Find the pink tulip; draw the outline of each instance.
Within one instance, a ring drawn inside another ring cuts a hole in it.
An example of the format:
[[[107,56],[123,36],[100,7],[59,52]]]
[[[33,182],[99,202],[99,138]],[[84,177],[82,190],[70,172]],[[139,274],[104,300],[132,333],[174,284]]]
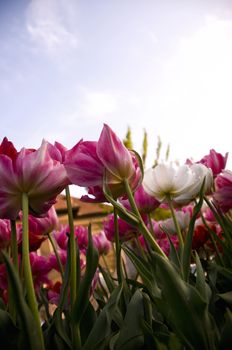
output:
[[[60,281],[56,281],[53,285],[50,285],[48,290],[47,295],[49,303],[50,304],[54,304],[58,306],[60,298],[61,288],[62,290],[62,285]]]
[[[209,168],[211,168],[214,176],[216,176],[221,173],[222,170],[225,169],[226,164],[228,156],[228,152],[227,152],[224,157],[222,154],[218,153],[213,149],[211,149],[210,152],[210,154],[203,157],[198,163],[202,163],[203,164]]]
[[[49,262],[50,269],[54,269],[59,272],[61,272],[60,269],[60,267],[57,260],[55,253],[51,253],[48,258],[48,262]],[[61,266],[62,265],[64,269],[66,264],[67,258],[67,251],[62,249],[57,249],[57,252],[59,256],[61,262]]]
[[[50,144],[52,143],[47,142],[47,152],[52,159],[58,161],[59,163],[63,163],[65,156],[65,150],[66,150],[64,146],[58,143],[55,143],[55,145]]]
[[[99,139],[97,147],[97,153],[104,166],[106,170],[106,174],[108,183],[116,187],[120,194],[120,191],[124,192],[124,190],[120,188],[120,184],[122,187],[122,181],[127,178],[133,190],[137,188],[141,179],[141,174],[135,157],[133,153],[128,150],[108,125],[104,124],[104,126]]]
[[[94,186],[102,186],[103,172],[103,165],[100,160],[97,154],[97,142],[89,141],[84,141],[80,140],[71,150],[67,151],[65,162],[65,166],[67,171],[68,176],[72,183],[81,186],[85,187]]]
[[[125,241],[129,240],[138,234],[138,230],[134,227],[122,219],[118,217],[118,221],[119,235],[120,240]],[[106,236],[109,241],[113,242],[115,238],[114,218],[114,214],[111,214],[107,216],[107,220],[104,223],[104,231]]]
[[[104,232],[105,231],[102,231],[94,235],[93,236],[93,244],[96,248],[98,251],[99,255],[106,255],[109,251],[111,247],[111,244],[107,238]]]
[[[213,196],[215,201],[224,212],[226,212],[232,209],[232,171],[227,170],[223,170],[221,175],[218,175],[215,180],[215,183],[216,191]]]
[[[8,286],[7,280],[7,276],[6,265],[2,263],[1,265],[0,263],[0,295],[1,293],[2,295],[1,290],[4,291],[6,288],[7,290],[7,284]]]
[[[74,229],[74,233],[78,246],[80,250],[86,250],[88,245],[88,231],[87,227],[81,226],[75,226]],[[56,241],[57,244],[60,249],[67,250],[68,238],[68,234],[69,236],[70,229],[68,225],[63,225],[59,231],[57,231],[53,232],[53,236]]]
[[[39,248],[43,241],[44,241],[48,238],[47,234],[53,231],[58,225],[58,219],[54,206],[48,210],[48,211],[44,217],[40,218],[34,217],[33,215],[29,215],[29,220],[28,218],[29,226],[29,247],[30,251],[35,251]],[[22,233],[22,226],[21,224],[17,224],[17,231],[18,239],[20,247],[21,249]],[[22,218],[22,213],[20,212],[18,217]]]
[[[50,283],[50,279],[48,278],[48,274],[51,270],[51,266],[50,266],[48,258],[44,257],[45,256],[40,256],[33,252],[34,253],[30,253],[30,261],[32,272],[34,285],[37,291],[38,289],[39,291],[40,286],[44,284],[48,284]]]
[[[10,221],[8,220],[4,220],[0,219],[0,251],[10,246],[11,238],[11,234]]]
[[[17,157],[18,153],[14,146],[12,142],[8,141],[8,140],[5,136],[0,146],[0,154],[6,155],[12,159],[13,160]]]
[[[41,216],[45,214],[56,201],[56,196],[66,187],[69,182],[67,178],[66,170],[61,163],[50,156],[48,150],[49,146],[48,142],[43,141],[39,149],[35,151],[23,148],[17,155],[15,152],[9,152],[9,146],[7,152],[0,154],[0,218],[12,219],[16,219],[21,209],[22,193],[27,193],[29,198],[29,204],[30,212],[36,216]]]
[[[158,206],[159,208],[160,202],[154,197],[149,195],[148,193],[144,191],[144,189],[142,185],[140,185],[136,190],[134,193],[134,199],[138,209],[140,213],[146,213],[146,214],[150,213],[156,209]],[[120,201],[123,206],[130,210],[131,210],[131,208],[128,200],[126,199],[124,199]]]
[[[56,231],[53,232],[53,238],[54,238],[59,249],[66,250],[67,248],[68,240],[69,226],[67,225],[60,227],[60,230]]]
[[[81,251],[84,250],[84,252],[87,248],[88,244],[88,231],[87,227],[81,226],[75,226],[74,231],[75,236],[77,241],[78,246]]]
[[[102,189],[102,186],[94,186],[92,187],[88,187],[88,195],[85,195],[81,196],[81,200],[85,202],[94,203],[105,202],[106,200],[105,196]]]
[[[139,184],[141,179],[141,172],[136,158],[132,152],[127,149],[112,130],[105,124],[98,141],[99,142],[87,141],[81,141],[66,153],[65,164],[69,179],[74,184],[90,188],[89,189],[89,194],[95,195],[94,201],[106,201],[102,189],[103,185],[104,175],[106,175],[106,181],[114,197],[119,197],[125,193],[124,180],[128,180],[132,190],[135,190]],[[86,199],[91,201],[91,198],[85,196],[83,199]]]
[[[166,234],[163,231],[162,235],[160,232],[159,237],[160,238],[156,238],[156,240],[160,247],[168,257],[170,253],[170,243],[168,238]],[[178,239],[179,238],[175,235],[171,235],[170,238],[175,248],[178,249],[178,243],[179,245]],[[146,244],[143,236],[139,236],[139,239],[140,243],[145,250],[145,251],[147,250],[147,246]]]

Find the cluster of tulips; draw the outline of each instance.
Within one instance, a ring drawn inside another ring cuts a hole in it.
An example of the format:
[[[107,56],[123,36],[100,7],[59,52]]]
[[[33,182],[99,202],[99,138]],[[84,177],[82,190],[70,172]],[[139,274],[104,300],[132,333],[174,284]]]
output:
[[[18,152],[11,141],[4,137],[0,148],[0,341],[8,349],[123,349],[211,349],[230,349],[232,331],[232,214],[232,172],[226,169],[228,153],[224,156],[214,150],[197,162],[188,159],[183,166],[161,163],[144,170],[140,155],[125,146],[108,125],[104,125],[98,141],[79,141],[70,151],[56,141],[54,145],[44,140],[37,150],[23,148]],[[70,184],[85,187],[88,193],[80,199],[90,202],[107,202],[111,204],[112,211],[105,220],[100,231],[92,235],[91,227],[74,226],[69,188]],[[69,221],[67,226],[60,226],[54,207],[57,195],[66,190],[67,207]],[[53,249],[49,256],[41,256],[39,248],[44,240],[49,240]],[[107,253],[114,251],[114,268],[108,266]],[[55,270],[59,273],[55,282],[50,275]],[[45,316],[42,321],[40,311],[45,308]],[[51,304],[55,304],[55,311],[50,309]]]

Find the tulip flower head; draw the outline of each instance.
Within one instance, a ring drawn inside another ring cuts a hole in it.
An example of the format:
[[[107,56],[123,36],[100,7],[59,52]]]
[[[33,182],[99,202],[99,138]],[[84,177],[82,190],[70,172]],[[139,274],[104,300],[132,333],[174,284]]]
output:
[[[226,170],[225,170],[215,179],[215,183],[216,191],[213,196],[215,201],[225,213],[231,209],[232,209],[232,171]]]
[[[190,169],[188,165],[184,165],[178,168],[174,168],[172,165],[158,164],[155,168],[151,168],[145,171],[144,177],[143,186],[146,192],[156,198],[160,201],[164,201],[168,197],[175,198],[188,191],[192,187],[194,180],[194,176]]]
[[[0,218],[12,219],[16,219],[22,206],[21,202],[23,193],[27,193],[29,200],[29,206],[30,212],[36,216],[41,216],[45,214],[56,201],[56,196],[66,187],[69,182],[67,178],[65,167],[61,163],[50,156],[48,150],[48,142],[43,141],[39,149],[35,150],[22,148],[20,152],[18,152],[8,144],[8,148],[2,146],[5,141],[1,144],[2,150],[6,153],[0,153]]]
[[[227,152],[224,157],[222,154],[218,153],[213,149],[211,149],[209,155],[204,156],[198,163],[202,163],[203,164],[212,170],[214,177],[221,173],[222,170],[224,170],[226,165],[228,156],[228,152]]]
[[[186,164],[179,167],[175,167],[172,165],[158,164],[155,168],[151,168],[146,171],[145,172],[143,184],[145,191],[149,194],[153,196],[160,201],[164,202],[169,199],[173,199],[180,203],[185,204],[192,200],[199,192],[203,182],[204,177],[208,176],[206,188],[208,189],[212,184],[212,177],[205,166],[201,164],[194,164],[190,166]]]
[[[203,180],[205,181],[204,186],[204,193],[206,194],[210,194],[211,192],[212,187],[213,183],[213,174],[211,169],[202,164],[197,164],[195,163],[189,166],[194,175],[194,180],[192,185],[190,189],[187,191],[179,196],[175,198],[175,203],[182,205],[188,204],[190,202],[199,195],[203,182]]]
[[[134,237],[139,233],[137,228],[134,227],[119,217],[118,219],[119,239],[122,241],[127,241]],[[104,232],[106,236],[107,239],[112,243],[115,239],[115,231],[114,220],[114,216],[113,214],[109,214],[104,222]]]
[[[147,213],[147,214],[152,212],[153,211],[158,207],[159,207],[160,203],[156,198],[148,194],[144,189],[142,185],[140,185],[136,190],[134,193],[134,199],[137,207],[140,213],[144,214]],[[131,207],[128,199],[123,199],[120,201],[123,206],[128,209],[131,210]]]
[[[115,198],[119,197],[125,193],[124,180],[127,180],[134,191],[140,183],[141,179],[141,172],[136,158],[133,152],[129,151],[123,144],[112,130],[105,124],[98,141],[99,142],[89,141],[81,141],[66,153],[65,161],[65,165],[70,181],[74,184],[89,188],[89,194],[95,195],[95,201],[105,201],[103,190],[103,185],[104,177],[106,177],[107,184]],[[89,198],[83,197],[84,200]]]

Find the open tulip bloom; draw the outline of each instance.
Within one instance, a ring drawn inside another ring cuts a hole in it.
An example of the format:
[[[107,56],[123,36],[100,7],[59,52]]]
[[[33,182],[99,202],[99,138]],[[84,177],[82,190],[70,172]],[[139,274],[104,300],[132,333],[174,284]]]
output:
[[[232,292],[232,171],[225,169],[228,155],[224,156],[213,149],[197,163],[188,160],[183,166],[160,164],[144,171],[142,161],[137,153],[128,149],[109,126],[105,124],[97,141],[79,140],[71,150],[56,141],[54,145],[44,140],[38,150],[22,148],[19,152],[6,137],[0,145],[0,344],[3,349],[34,350],[99,350],[150,349],[179,350],[230,350],[232,342],[232,312],[231,308]],[[97,231],[92,235],[91,225],[81,226],[74,223],[69,188],[70,184],[85,187],[89,193],[81,200],[92,202],[108,202],[110,212]],[[53,206],[59,193],[65,189],[66,193],[68,222],[61,226]],[[45,256],[41,255],[41,244],[47,240],[52,248]]]

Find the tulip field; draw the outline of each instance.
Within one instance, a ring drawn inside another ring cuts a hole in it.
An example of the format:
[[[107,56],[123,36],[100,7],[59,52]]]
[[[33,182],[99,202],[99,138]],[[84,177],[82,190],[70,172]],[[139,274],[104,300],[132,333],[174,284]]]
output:
[[[2,349],[43,350],[53,349],[64,350],[143,350],[228,350],[232,348],[232,171],[227,168],[228,152],[224,155],[212,149],[198,161],[187,159],[183,165],[161,160],[148,169],[140,155],[125,145],[108,125],[104,125],[97,141],[79,140],[70,150],[58,142],[52,144],[44,139],[38,149],[16,149],[13,143],[5,137],[0,143],[0,343]],[[85,187],[87,192],[80,200],[91,203],[108,203],[111,209],[97,232],[92,233],[91,223],[87,226],[74,225],[69,185]],[[58,195],[65,190],[67,205],[68,221],[65,225],[60,223],[54,207]],[[51,252],[46,256],[41,255],[41,243],[49,241]]]

